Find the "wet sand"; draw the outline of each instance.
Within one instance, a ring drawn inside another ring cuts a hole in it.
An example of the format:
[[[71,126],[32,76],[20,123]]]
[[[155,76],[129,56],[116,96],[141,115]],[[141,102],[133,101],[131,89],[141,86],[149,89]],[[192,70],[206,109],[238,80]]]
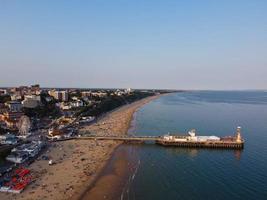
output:
[[[109,160],[107,161],[105,166],[98,175],[97,177],[87,189],[79,196],[78,200],[88,200],[92,199],[97,200],[107,199],[110,200],[115,199],[119,199],[121,194],[128,179],[135,169],[136,162],[131,162],[127,158],[131,157],[132,158],[136,156],[132,155],[130,150],[129,152],[129,148],[125,148],[125,145],[117,145],[115,150],[112,153]],[[135,121],[132,119],[137,110],[145,104],[159,97],[159,95],[144,99],[138,102],[134,105],[130,105],[130,113],[126,112],[127,124],[124,128],[123,134],[127,134],[128,130],[134,125]],[[108,117],[114,118],[114,113],[110,113],[112,114]],[[90,131],[95,131],[94,127],[91,127]],[[137,160],[133,159],[135,161]]]
[[[121,143],[112,141],[92,141],[72,140],[68,141],[53,143],[49,149],[41,155],[46,155],[56,163],[50,167],[47,161],[40,159],[34,162],[29,168],[33,173],[35,181],[32,183],[20,194],[0,193],[0,199],[6,199],[10,200],[17,199],[27,200],[44,199],[58,200],[65,199],[79,199],[83,197],[83,199],[103,199],[112,198],[111,194],[115,194],[114,188],[120,188],[120,181],[118,180],[124,178],[122,174],[127,174],[126,167],[127,163],[122,159],[114,166],[114,173],[101,176],[100,175],[104,168],[109,166],[108,162],[112,158],[111,156],[114,150]],[[122,107],[108,114],[96,123],[85,128],[80,131],[89,131],[98,135],[122,135],[127,133],[131,122],[132,117],[136,110],[145,104],[159,97],[157,96],[152,96]],[[122,152],[121,159],[125,156]]]
[[[132,175],[134,174],[139,165],[138,161],[139,159],[137,154],[136,156],[136,151],[132,150],[133,145],[139,145],[137,144],[131,144],[130,146],[126,144],[121,144],[116,147],[112,154],[110,158],[101,172],[95,180],[85,192],[81,194],[79,200],[86,200],[95,199],[97,200],[106,199],[110,200],[123,199],[123,195],[127,194],[128,185]],[[132,117],[130,127],[129,125],[127,133],[131,133],[134,129],[136,124],[136,111]]]
[[[114,150],[113,154],[107,164],[99,175],[99,176],[88,189],[85,193],[81,195],[80,200],[94,199],[98,200],[99,199],[111,200],[116,199],[120,199],[129,178],[134,172],[136,168],[137,159],[132,159],[136,155],[131,155],[131,151],[129,150],[128,145],[120,145]],[[129,159],[127,158],[131,158],[131,162]]]

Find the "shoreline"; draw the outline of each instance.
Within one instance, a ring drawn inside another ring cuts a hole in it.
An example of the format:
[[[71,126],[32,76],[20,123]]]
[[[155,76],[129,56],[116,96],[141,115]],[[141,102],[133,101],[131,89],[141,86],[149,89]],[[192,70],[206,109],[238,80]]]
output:
[[[69,141],[63,141],[53,144],[51,144],[46,152],[42,153],[36,161],[29,166],[29,168],[33,173],[35,181],[32,183],[20,194],[0,193],[0,199],[15,200],[46,199],[81,199],[82,195],[92,188],[98,181],[104,168],[108,166],[113,154],[122,142],[108,141],[85,141],[71,140]],[[120,135],[127,134],[128,130],[130,127],[134,113],[141,107],[147,103],[160,97],[161,95],[154,95],[121,107],[107,114],[97,122],[81,129],[80,131],[87,130],[98,135],[104,135],[115,134]],[[49,166],[47,161],[40,159],[44,154],[55,162],[55,165]]]
[[[125,156],[127,153],[123,148],[123,142],[118,142],[118,144],[113,148],[109,158],[106,162],[101,169],[98,174],[92,182],[89,187],[85,188],[81,194],[77,197],[72,199],[84,200],[89,199],[107,199],[105,200],[113,199],[119,195],[118,191],[114,191],[123,185],[118,186],[126,177],[128,171],[124,168],[126,168],[128,164],[125,159],[116,158],[115,155],[118,155],[122,157],[121,154]],[[124,134],[128,134],[128,132],[133,126],[133,121],[138,110],[146,104],[162,96],[162,94],[143,99],[133,103],[139,104],[133,109],[133,111],[128,117],[128,121],[126,130]],[[107,181],[109,185],[111,183],[113,184],[107,187]],[[116,163],[116,167],[112,166]],[[118,176],[118,172],[119,174],[121,176]],[[110,114],[112,115],[112,111]]]

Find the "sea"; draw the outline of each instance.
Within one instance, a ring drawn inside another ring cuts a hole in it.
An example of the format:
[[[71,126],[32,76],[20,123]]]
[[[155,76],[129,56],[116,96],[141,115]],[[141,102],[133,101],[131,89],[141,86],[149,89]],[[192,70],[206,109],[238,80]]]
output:
[[[173,134],[181,134],[185,135],[191,129],[196,129],[197,135],[234,136],[238,126],[242,126],[242,136],[245,141],[244,150],[208,149],[165,147],[151,143],[136,145],[122,145],[120,148],[128,151],[129,166],[133,166],[122,191],[120,197],[121,200],[166,200],[172,199],[179,200],[204,200],[208,199],[225,200],[241,199],[256,200],[267,200],[267,91],[189,91],[169,94],[161,97],[147,104],[137,111],[128,134],[152,136],[156,135],[158,136],[170,133]]]

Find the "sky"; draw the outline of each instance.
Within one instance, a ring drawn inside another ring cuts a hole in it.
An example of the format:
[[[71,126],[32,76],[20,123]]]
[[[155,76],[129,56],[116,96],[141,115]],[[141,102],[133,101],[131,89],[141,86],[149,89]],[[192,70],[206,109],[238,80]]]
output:
[[[78,0],[74,1],[52,0],[39,1],[33,0],[0,0],[0,87],[9,86],[28,85],[38,83],[44,87],[73,87],[96,88],[146,88],[231,90],[248,89],[267,89],[267,0],[225,0],[221,1],[209,0],[188,0],[184,1],[174,0],[111,0]]]

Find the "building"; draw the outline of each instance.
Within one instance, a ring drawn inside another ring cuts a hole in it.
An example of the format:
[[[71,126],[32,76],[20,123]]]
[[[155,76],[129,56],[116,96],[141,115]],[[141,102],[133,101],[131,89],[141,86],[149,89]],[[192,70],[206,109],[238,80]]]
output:
[[[0,122],[2,122],[6,119],[5,118],[4,114],[0,114]]]
[[[130,88],[126,88],[128,89],[125,89],[125,93],[129,93],[128,94],[134,91]]]
[[[68,101],[69,96],[67,91],[59,91],[52,90],[48,91],[48,93],[49,95],[54,97],[56,99],[60,101]]]
[[[17,129],[17,123],[18,123],[20,119],[24,114],[23,112],[15,112],[7,111],[9,112],[5,112],[2,116],[3,120],[6,124],[8,128],[15,129]]]
[[[102,91],[98,92],[92,92],[91,94],[92,96],[101,97],[102,98],[107,96],[107,93],[105,92],[100,92]]]
[[[22,98],[22,96],[18,93],[13,94],[11,96],[11,100],[14,101],[21,100]]]
[[[4,135],[0,135],[0,142],[1,144],[5,144],[12,145],[17,144],[18,140],[15,136],[15,135],[8,133]]]
[[[41,104],[41,97],[38,95],[25,95],[24,97],[24,101],[22,101],[23,107],[30,108],[35,108]]]
[[[49,95],[55,98],[54,95],[55,97],[55,90],[49,90],[48,93]]]
[[[59,109],[66,110],[70,110],[71,109],[71,105],[67,103],[61,102],[63,103],[59,103],[58,106],[59,107],[61,108]]]
[[[12,95],[17,96],[22,96],[27,92],[27,88],[29,87],[26,86],[21,86],[19,87],[11,88],[10,91]]]
[[[120,90],[116,90],[115,93],[115,95],[120,96],[121,96],[125,93],[124,92]]]
[[[7,112],[4,113],[5,119],[9,120],[18,121],[19,121],[19,119],[25,114],[22,112],[9,112],[11,111]]]
[[[24,98],[24,100],[35,100],[40,102],[41,101],[41,97],[38,95],[25,95]]]
[[[24,162],[29,159],[29,157],[27,153],[25,152],[14,152],[10,154],[6,157],[6,161],[7,160],[11,162],[13,162],[19,164]]]
[[[13,112],[20,112],[22,108],[22,106],[21,102],[17,101],[11,101],[9,102],[8,102],[5,104],[8,108],[9,106],[10,111]]]
[[[62,101],[68,101],[69,96],[67,91],[63,91],[61,92],[62,94]]]
[[[81,91],[82,97],[90,97],[92,93],[91,91],[83,91],[82,93]]]
[[[41,92],[40,87],[38,84],[37,85],[33,85],[29,87],[27,86],[22,86],[14,88],[11,88],[10,91],[12,95],[18,96],[31,95],[31,94],[34,95],[40,95]]]
[[[7,94],[7,90],[3,89],[0,89],[0,96],[5,95]]]
[[[4,135],[0,135],[0,140],[6,140],[12,138],[13,139],[17,137],[13,134],[9,133],[8,133]]]
[[[41,93],[40,86],[41,85],[37,84],[35,85],[31,85],[30,89],[31,93],[32,94],[39,95]]]
[[[7,106],[3,103],[0,103],[0,114],[4,113],[4,112],[8,111],[8,110]]]
[[[83,101],[79,100],[71,102],[71,107],[75,107],[74,108],[85,106],[84,105]]]
[[[27,153],[29,157],[35,157],[40,151],[44,146],[45,144],[41,141],[33,141],[30,143],[23,144],[19,146],[14,148],[11,152],[23,152]]]
[[[59,91],[55,91],[54,94],[54,98],[60,101],[62,100],[62,93]]]
[[[40,102],[35,100],[27,99],[29,100],[26,100],[22,101],[23,107],[28,108],[35,108],[40,105]]]
[[[79,100],[79,98],[75,96],[71,98],[74,102],[75,101]]]
[[[60,130],[57,130],[51,129],[48,131],[48,135],[47,138],[52,139],[58,139],[62,138],[64,133]]]

